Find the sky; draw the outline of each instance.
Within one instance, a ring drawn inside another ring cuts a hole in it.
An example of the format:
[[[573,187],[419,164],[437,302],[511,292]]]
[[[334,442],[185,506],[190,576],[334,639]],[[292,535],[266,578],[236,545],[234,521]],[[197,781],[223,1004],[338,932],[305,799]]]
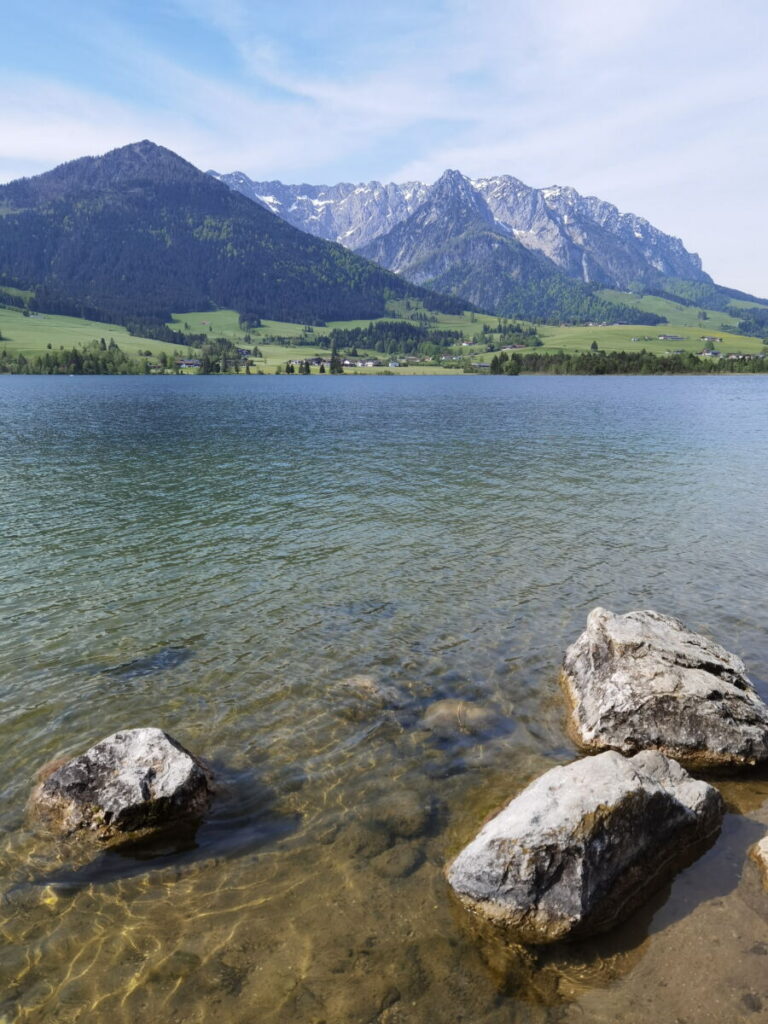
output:
[[[768,73],[768,5],[762,0],[437,0],[151,0],[1,0],[3,42],[0,72],[0,182],[44,171],[68,159],[98,154],[146,137],[173,150],[204,170],[242,171],[255,179],[330,184],[340,181],[433,181],[448,167],[475,177],[510,174],[533,186],[566,185],[611,202],[682,238],[717,282],[767,297]]]

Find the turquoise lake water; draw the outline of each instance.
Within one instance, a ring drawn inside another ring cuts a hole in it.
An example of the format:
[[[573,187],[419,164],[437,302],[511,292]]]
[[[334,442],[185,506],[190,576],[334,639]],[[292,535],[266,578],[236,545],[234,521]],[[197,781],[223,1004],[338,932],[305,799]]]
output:
[[[442,869],[490,813],[546,768],[573,759],[556,678],[562,655],[597,603],[616,611],[648,607],[675,615],[742,656],[761,695],[768,699],[768,382],[758,378],[249,377],[0,378],[0,716],[0,875],[0,1021],[295,1022],[299,1024],[441,1024],[445,1022],[727,1022],[768,1018],[768,900],[744,851],[768,829],[768,774],[720,781],[730,809],[719,843],[621,930],[601,940],[535,955],[479,934],[447,889]],[[157,724],[212,764],[222,787],[209,817],[196,834],[162,847],[103,854],[57,847],[30,827],[24,811],[36,771],[55,756],[75,754],[118,728]]]

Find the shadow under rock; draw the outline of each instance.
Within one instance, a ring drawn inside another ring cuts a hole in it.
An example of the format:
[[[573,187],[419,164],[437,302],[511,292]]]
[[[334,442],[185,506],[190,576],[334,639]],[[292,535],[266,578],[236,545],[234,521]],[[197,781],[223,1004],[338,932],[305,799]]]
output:
[[[94,674],[104,676],[122,682],[128,682],[152,674],[176,668],[195,656],[196,651],[187,643],[165,645],[150,653],[120,664],[104,668],[94,668]]]
[[[584,987],[598,987],[607,985],[631,970],[643,955],[643,945],[650,934],[653,918],[669,897],[671,886],[667,885],[654,893],[648,901],[624,922],[609,932],[577,941],[555,943],[548,946],[526,946],[516,942],[503,928],[467,912],[456,899],[454,906],[456,915],[461,915],[460,926],[476,946],[500,994],[506,997],[513,995],[531,1004],[553,1006],[568,1000],[561,990],[565,978],[570,985],[576,976]]]
[[[150,836],[133,839],[128,836],[121,842],[97,850],[88,863],[56,869],[32,881],[32,886],[53,886],[60,890],[78,890],[89,885],[97,885],[142,875],[151,871],[173,868],[180,874],[188,867],[199,862],[238,858],[270,846],[296,831],[302,818],[298,813],[281,809],[281,794],[252,778],[249,772],[228,775],[222,766],[213,764],[217,786],[213,803],[206,817],[202,821],[177,824]],[[94,840],[82,847],[82,852],[94,852]],[[77,855],[78,843],[76,839],[68,845]]]
[[[727,896],[741,885],[753,883],[751,891],[757,885],[745,866],[748,847],[765,833],[764,827],[739,815],[726,815],[721,833],[697,859],[654,893],[621,924],[604,933],[591,937],[539,947],[522,945],[501,927],[466,911],[456,899],[454,905],[462,930],[470,934],[500,993],[506,996],[513,995],[528,1002],[552,1006],[570,1001],[574,990],[604,987],[630,972],[642,958],[649,938],[689,915],[702,903]]]

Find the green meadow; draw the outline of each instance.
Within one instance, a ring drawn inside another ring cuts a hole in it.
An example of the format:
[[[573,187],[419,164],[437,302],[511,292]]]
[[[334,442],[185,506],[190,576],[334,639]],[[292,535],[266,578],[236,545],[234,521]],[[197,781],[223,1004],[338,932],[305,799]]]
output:
[[[176,346],[130,335],[125,328],[118,325],[53,314],[31,314],[25,317],[20,309],[0,307],[0,347],[13,354],[22,354],[27,357],[43,353],[48,349],[69,349],[88,344],[103,337],[108,343],[111,337],[124,352],[134,355],[149,350],[156,356],[163,351],[171,353],[177,350]]]
[[[643,348],[657,355],[663,355],[670,351],[681,350],[695,353],[707,348],[714,348],[723,353],[755,353],[766,350],[761,340],[718,330],[710,325],[692,327],[669,323],[654,327],[633,325],[629,326],[594,326],[561,327],[539,326],[539,334],[544,344],[544,351],[586,351],[595,341],[601,350],[608,352],[619,351],[637,351]],[[722,339],[716,343],[704,342],[700,339],[705,335]],[[660,340],[659,335],[677,335],[681,340]]]
[[[640,295],[607,289],[599,291],[599,295],[608,301],[631,306],[642,311],[666,317],[671,325],[701,328],[701,334],[721,334],[720,328],[737,327],[738,319],[721,311],[711,310],[676,302],[653,295]],[[700,319],[700,313],[706,314],[706,320]],[[664,325],[661,325],[659,333],[663,333]]]
[[[760,339],[731,333],[737,319],[709,309],[706,320],[699,319],[699,309],[653,296],[639,296],[605,290],[601,295],[615,301],[631,301],[636,307],[668,317],[669,323],[656,326],[620,325],[566,327],[541,325],[538,329],[544,351],[586,351],[595,342],[602,351],[631,351],[643,348],[658,355],[677,349],[694,352],[713,346],[725,354],[766,351]],[[37,355],[48,349],[67,349],[88,344],[103,337],[108,342],[112,337],[122,350],[134,356],[149,351],[155,359],[162,353],[192,356],[197,353],[189,348],[131,335],[120,325],[51,314],[25,314],[15,307],[0,307],[0,346],[12,354]],[[367,327],[369,320],[338,321],[310,328],[298,323],[264,320],[259,328],[250,329],[250,346],[257,345],[262,355],[251,360],[251,372],[273,373],[288,362],[328,353],[326,337],[333,328]],[[432,314],[400,300],[391,304],[390,316],[428,315],[431,328],[459,331],[465,340],[482,339],[482,344],[456,348],[462,356],[485,362],[486,340],[500,345],[499,337],[481,336],[484,324],[493,331],[499,320],[494,316],[466,312],[460,315]],[[169,326],[175,329],[229,340],[248,347],[235,310],[202,311],[192,311],[175,314]],[[383,361],[384,367],[346,369],[348,373],[374,374],[455,373],[462,371],[436,365],[388,367],[389,356],[359,348],[360,356],[370,355]],[[720,338],[715,344],[702,341],[704,335]],[[664,335],[678,335],[680,340],[659,339]],[[4,291],[17,294],[15,290],[8,288]],[[277,338],[289,340],[278,344]],[[30,293],[17,293],[24,298]]]

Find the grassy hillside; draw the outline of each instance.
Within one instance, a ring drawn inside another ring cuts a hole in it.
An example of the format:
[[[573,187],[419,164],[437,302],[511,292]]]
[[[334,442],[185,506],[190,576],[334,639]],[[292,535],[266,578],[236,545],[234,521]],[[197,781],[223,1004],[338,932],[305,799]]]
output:
[[[24,316],[22,311],[14,308],[0,308],[0,332],[2,336],[0,347],[15,355],[22,354],[28,357],[44,353],[49,345],[54,349],[69,349],[87,344],[103,337],[108,343],[111,337],[124,352],[133,355],[150,350],[156,356],[165,351],[170,354],[177,350],[175,346],[145,338],[133,337],[122,326],[66,316],[45,314],[34,314]]]
[[[636,351],[643,348],[657,355],[662,355],[671,350],[681,350],[694,353],[713,346],[701,340],[702,335],[711,335],[723,339],[714,346],[722,353],[756,353],[766,350],[760,339],[741,336],[715,329],[710,325],[692,327],[669,323],[659,328],[640,328],[636,326],[576,327],[540,327],[539,331],[545,350],[584,351],[595,341],[600,349],[606,351]],[[671,334],[680,336],[683,340],[675,341],[659,340],[659,334]]]
[[[703,309],[699,307],[687,305],[652,295],[638,295],[607,289],[603,289],[599,294],[608,301],[629,305],[640,310],[666,317],[669,322],[678,326],[701,327],[701,334],[718,334],[720,325],[735,327],[738,319],[720,311]],[[700,320],[698,315],[703,312],[707,315],[707,320]],[[657,333],[664,333],[666,327],[662,325]]]

